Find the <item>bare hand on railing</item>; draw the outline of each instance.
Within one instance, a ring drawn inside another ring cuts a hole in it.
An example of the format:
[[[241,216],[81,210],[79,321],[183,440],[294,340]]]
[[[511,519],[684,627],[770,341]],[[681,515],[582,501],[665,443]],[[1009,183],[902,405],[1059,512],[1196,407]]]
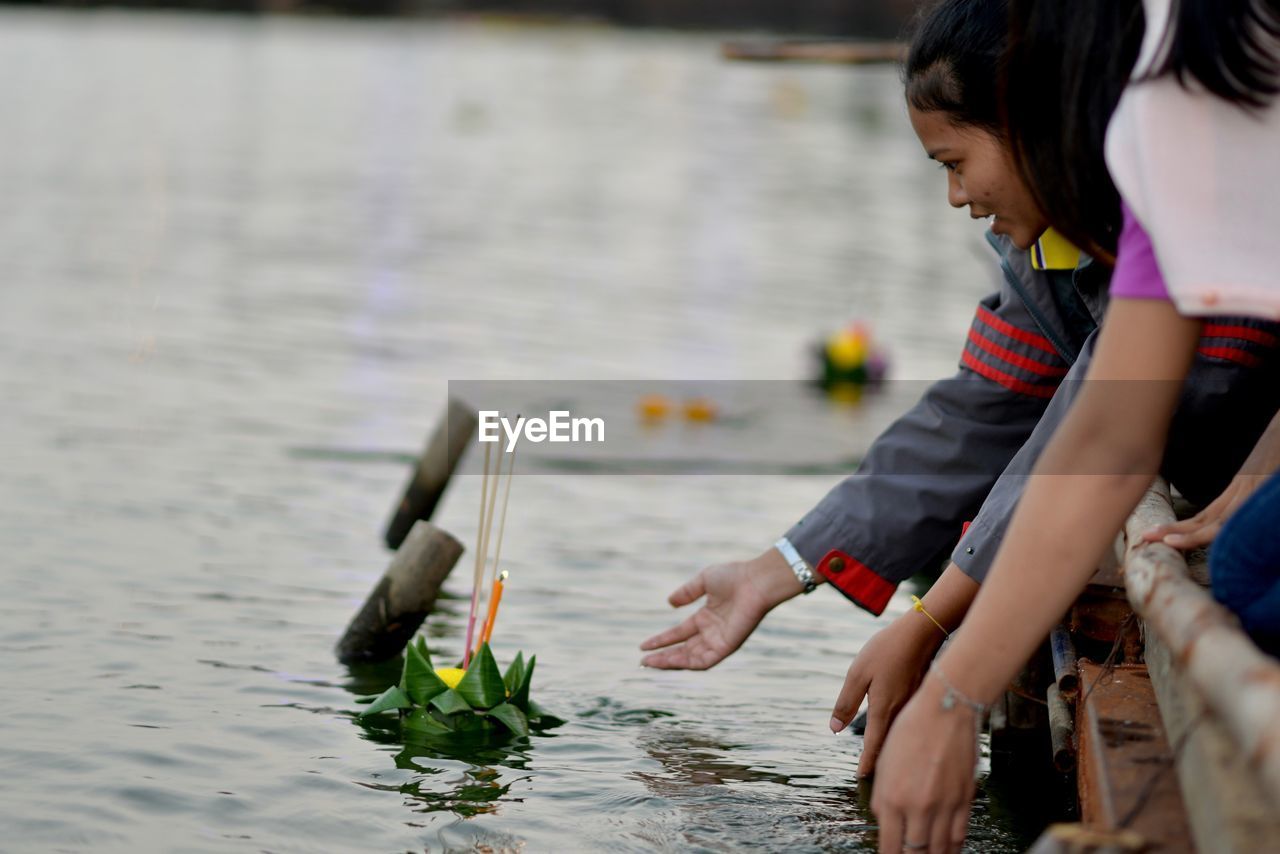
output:
[[[1221,495],[1199,513],[1188,519],[1154,528],[1143,535],[1145,542],[1162,541],[1171,547],[1186,550],[1205,546],[1212,542],[1225,522],[1271,475],[1280,469],[1280,413],[1277,413],[1254,447],[1238,473]]]
[[[1231,482],[1221,495],[1196,515],[1181,521],[1156,527],[1144,533],[1142,538],[1147,542],[1162,542],[1174,548],[1185,550],[1203,547],[1211,543],[1225,522],[1266,480],[1268,476],[1239,474]]]

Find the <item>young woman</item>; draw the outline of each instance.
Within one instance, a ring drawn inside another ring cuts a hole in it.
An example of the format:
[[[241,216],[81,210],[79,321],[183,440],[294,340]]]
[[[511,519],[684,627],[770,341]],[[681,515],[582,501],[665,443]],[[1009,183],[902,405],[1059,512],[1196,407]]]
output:
[[[1054,235],[1013,162],[1003,128],[997,78],[1009,31],[1006,0],[947,0],[921,19],[904,71],[910,116],[944,169],[951,203],[992,220],[990,240],[1004,270],[1002,289],[982,302],[968,337],[959,374],[934,384],[919,403],[875,442],[857,473],[839,485],[773,548],[753,560],[709,566],[670,597],[676,607],[704,599],[705,605],[678,625],[644,642],[646,666],[705,669],[737,650],[770,610],[804,590],[790,563],[797,562],[865,608],[880,613],[898,581],[952,558],[941,578],[924,597],[925,609],[949,630],[958,625],[986,574],[1032,465],[1067,410],[1091,357],[1096,326],[1105,311],[1109,270]],[[1222,490],[1280,401],[1280,355],[1258,341],[1280,340],[1280,327],[1239,320],[1229,327],[1259,340],[1207,338],[1234,358],[1197,357],[1162,471],[1196,501],[1209,501]],[[910,610],[867,641],[852,665],[830,719],[833,731],[847,726],[864,698],[870,699],[859,774],[870,775],[890,722],[916,689],[945,636],[928,617]],[[1224,421],[1233,427],[1231,439],[1206,448],[1202,436]],[[1096,214],[1101,227],[1119,230],[1119,201],[1112,187],[1112,209]],[[1101,177],[1090,186],[1111,188],[1101,164]],[[956,545],[964,521],[973,519],[967,535]],[[1243,389],[1247,394],[1225,395],[1227,388]]]
[[[880,850],[958,851],[964,836],[972,793],[978,720],[1079,592],[1157,470],[1178,398],[1204,331],[1203,315],[1232,311],[1280,318],[1280,276],[1264,260],[1278,225],[1272,196],[1280,185],[1274,154],[1280,147],[1280,120],[1272,103],[1280,68],[1280,8],[1274,0],[1179,0],[1172,18],[1168,0],[1147,0],[1145,35],[1136,71],[1113,118],[1107,156],[1127,205],[1119,238],[1080,214],[1090,209],[1090,184],[1080,176],[1102,149],[1087,125],[1100,121],[1088,99],[1129,77],[1103,62],[1088,62],[1089,51],[1114,54],[1117,15],[1127,5],[1113,0],[1073,3],[1015,0],[1006,106],[1013,146],[1049,219],[1084,245],[1118,245],[1112,300],[1085,386],[1033,472],[988,578],[961,629],[895,722],[883,749],[872,806],[880,822]],[[1274,458],[1274,427],[1254,450],[1249,466]],[[1045,102],[1057,101],[1056,112],[1086,125],[1068,133],[1065,120],[1043,121]],[[1063,65],[1069,69],[1049,91],[1031,91],[1030,80],[1051,81]],[[1177,140],[1159,134],[1175,120]],[[1151,282],[1166,281],[1172,302]],[[1273,501],[1268,485],[1256,497]]]

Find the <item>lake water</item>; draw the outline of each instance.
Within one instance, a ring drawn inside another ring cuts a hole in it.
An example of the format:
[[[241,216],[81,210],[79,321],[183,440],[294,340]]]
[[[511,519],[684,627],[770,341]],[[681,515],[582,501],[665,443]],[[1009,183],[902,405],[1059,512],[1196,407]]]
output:
[[[414,454],[440,413],[450,379],[793,379],[805,376],[810,339],[848,317],[867,318],[890,350],[896,378],[927,379],[952,371],[974,302],[991,280],[977,226],[945,206],[943,180],[909,134],[895,69],[734,65],[718,59],[718,36],[484,22],[357,21],[6,10],[0,16],[0,393],[4,401],[0,487],[0,669],[10,700],[0,724],[0,848],[17,851],[618,850],[859,850],[874,844],[873,819],[854,781],[859,739],[827,732],[829,709],[851,657],[880,623],[827,589],[778,609],[740,652],[707,674],[641,670],[637,643],[673,620],[664,596],[704,563],[756,555],[835,483],[835,476],[527,475],[514,486],[502,562],[512,574],[494,644],[501,661],[520,649],[539,655],[533,696],[568,722],[527,742],[482,752],[408,751],[350,720],[356,695],[380,691],[397,668],[353,674],[333,660],[332,645],[389,559],[380,535]],[[1026,839],[1011,802],[983,794],[975,810],[973,846],[1015,851]],[[468,580],[459,570],[428,630],[438,657],[461,650]],[[468,544],[475,535],[478,477],[457,477],[434,519]]]

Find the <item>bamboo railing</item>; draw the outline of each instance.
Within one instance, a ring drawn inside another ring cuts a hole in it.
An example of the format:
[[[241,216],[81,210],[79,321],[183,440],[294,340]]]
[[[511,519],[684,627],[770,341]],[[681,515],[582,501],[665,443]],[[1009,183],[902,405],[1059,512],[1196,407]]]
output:
[[[1143,543],[1141,534],[1155,525],[1170,523],[1175,518],[1168,486],[1158,479],[1126,523],[1125,585],[1131,605],[1169,653],[1172,665],[1202,700],[1209,713],[1220,723],[1261,785],[1273,811],[1280,812],[1280,663],[1261,652],[1241,630],[1234,616],[1211,598],[1210,593],[1190,578],[1186,561],[1179,551],[1159,543]]]

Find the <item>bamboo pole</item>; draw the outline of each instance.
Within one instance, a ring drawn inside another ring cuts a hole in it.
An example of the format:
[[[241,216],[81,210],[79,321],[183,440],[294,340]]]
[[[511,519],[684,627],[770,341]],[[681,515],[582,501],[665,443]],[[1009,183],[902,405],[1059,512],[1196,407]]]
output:
[[[482,480],[482,484],[476,540],[476,553],[472,589],[462,665],[464,670],[468,667],[471,654],[471,645],[477,617],[484,568],[487,555],[487,544],[488,528],[491,520],[486,512],[490,487],[490,465],[492,445],[486,443]],[[493,483],[494,495],[498,484]],[[502,459],[499,455],[499,466]]]
[[[1127,550],[1125,564],[1126,590],[1135,610],[1168,648],[1174,665],[1180,670],[1230,735],[1263,786],[1273,808],[1280,809],[1280,664],[1262,653],[1240,629],[1236,619],[1190,579],[1183,554],[1161,543],[1143,543],[1142,534],[1153,526],[1175,521],[1168,487],[1161,479],[1148,491],[1126,524]]]
[[[474,409],[456,398],[449,398],[445,412],[431,436],[406,486],[401,500],[393,512],[385,533],[385,543],[393,550],[399,548],[416,521],[430,519],[461,457],[476,434],[478,417]]]
[[[1066,698],[1074,698],[1078,692],[1079,681],[1076,652],[1068,629],[1064,626],[1060,625],[1051,632],[1049,640],[1055,679],[1057,689]]]
[[[463,547],[453,536],[425,521],[418,521],[392,559],[391,564],[350,623],[335,649],[338,658],[343,664],[369,663],[386,660],[400,653],[418,629],[434,604],[441,585],[462,553]]]
[[[1076,762],[1076,749],[1074,739],[1074,720],[1070,709],[1060,693],[1058,684],[1050,683],[1046,694],[1051,745],[1054,766],[1058,771],[1066,773],[1074,769]]]

